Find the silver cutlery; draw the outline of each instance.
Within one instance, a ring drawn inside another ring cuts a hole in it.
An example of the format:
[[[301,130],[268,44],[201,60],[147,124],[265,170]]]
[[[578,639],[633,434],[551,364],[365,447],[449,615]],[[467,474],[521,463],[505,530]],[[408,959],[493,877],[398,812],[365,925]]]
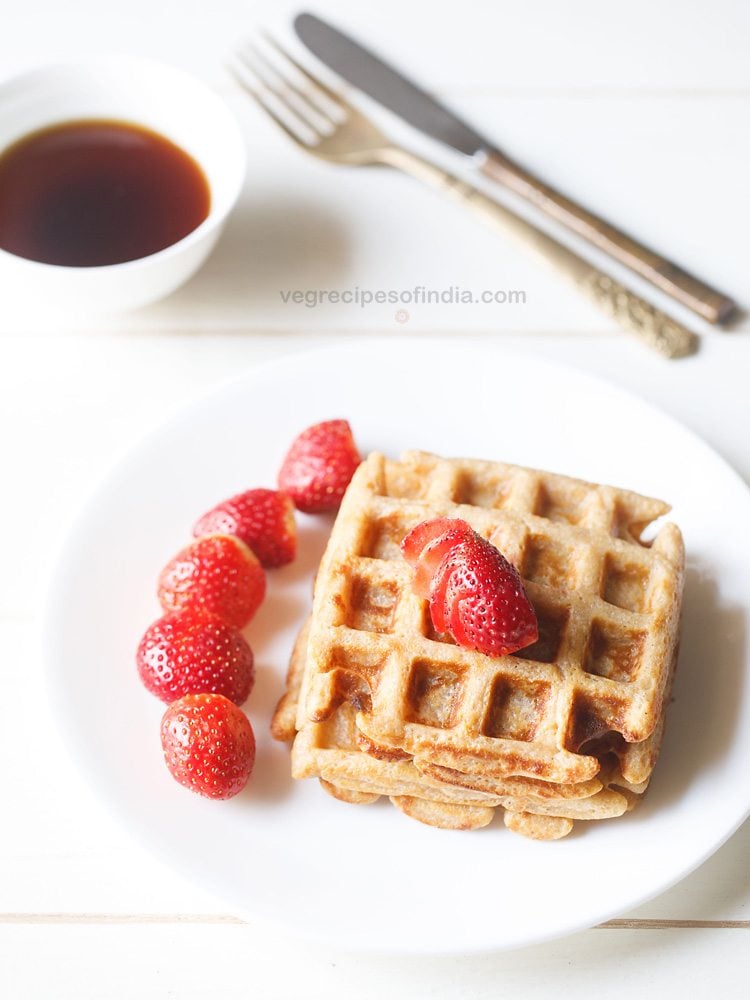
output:
[[[536,254],[572,282],[624,328],[669,359],[694,353],[699,340],[692,331],[475,187],[394,142],[366,116],[301,65],[275,41],[264,34],[262,43],[248,42],[228,66],[243,89],[297,145],[310,154],[332,162],[351,165],[387,165],[411,175],[473,210],[482,220]]]
[[[314,15],[302,13],[293,20],[296,33],[314,55],[344,79],[422,132],[464,154],[481,174],[519,196],[711,323],[724,322],[736,309],[733,300],[661,255],[648,248],[541,180],[501,151],[469,125],[411,81],[347,35]]]

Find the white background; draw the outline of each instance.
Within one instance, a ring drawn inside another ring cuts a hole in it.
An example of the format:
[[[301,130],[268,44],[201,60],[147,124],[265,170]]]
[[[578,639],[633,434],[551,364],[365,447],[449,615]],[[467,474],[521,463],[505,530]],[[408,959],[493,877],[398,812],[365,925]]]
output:
[[[35,304],[0,312],[0,559],[0,683],[4,709],[0,731],[5,791],[0,838],[0,995],[11,997],[275,997],[477,996],[668,996],[709,985],[717,997],[742,996],[750,972],[748,824],[702,869],[665,895],[612,925],[514,954],[445,961],[368,958],[298,943],[236,920],[223,906],[157,863],[115,826],[67,760],[44,696],[38,618],[48,567],[68,520],[117,456],[195,395],[257,361],[375,331],[391,334],[397,365],[399,332],[424,334],[428,351],[447,333],[466,336],[467,348],[500,338],[517,349],[568,361],[637,391],[696,430],[750,480],[747,322],[730,332],[706,331],[698,357],[667,364],[631,341],[564,285],[437,196],[394,174],[336,168],[303,157],[243,99],[221,67],[227,51],[258,23],[284,26],[285,5],[224,0],[132,0],[126,4],[1,0],[0,65],[6,73],[63,55],[109,47],[154,55],[187,68],[217,86],[243,121],[250,155],[245,194],[214,256],[190,285],[157,306],[121,317],[60,316]],[[750,10],[740,3],[632,3],[618,8],[588,0],[518,4],[395,2],[349,4],[320,0],[315,7],[385,51],[532,168],[748,304],[750,68]],[[286,307],[281,289],[412,288],[524,289],[527,302],[516,306],[410,306],[407,324],[396,323],[393,307]]]

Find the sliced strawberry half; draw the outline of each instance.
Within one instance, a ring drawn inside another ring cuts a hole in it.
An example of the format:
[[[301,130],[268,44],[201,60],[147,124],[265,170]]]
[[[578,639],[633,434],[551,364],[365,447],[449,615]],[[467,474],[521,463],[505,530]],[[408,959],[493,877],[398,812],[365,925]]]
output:
[[[424,598],[430,598],[433,578],[443,559],[459,541],[472,533],[470,526],[462,519],[436,518],[419,524],[406,535],[401,544],[401,549],[406,559],[414,568],[415,572],[413,586],[415,593]]]
[[[429,599],[433,626],[439,633],[449,633],[459,645],[493,656],[507,655],[536,641],[538,634],[536,614],[526,594],[519,573],[492,544],[471,529],[467,523],[459,519],[440,518],[418,524],[402,541],[402,553],[414,568],[413,590],[420,596]]]
[[[413,567],[427,545],[438,538],[448,530],[460,524],[469,527],[464,520],[442,517],[444,518],[435,518],[421,522],[409,531],[403,539],[400,546],[403,556]]]
[[[443,614],[448,630],[459,645],[493,656],[508,655],[535,642],[538,637],[538,625],[535,611],[527,596],[519,573],[492,544],[476,534],[456,545],[440,568],[441,576]]]
[[[439,632],[450,634],[458,644],[463,644],[453,631],[450,615],[453,603],[449,606],[446,600],[446,595],[449,584],[457,567],[463,564],[460,543],[467,539],[457,539],[451,548],[442,559],[433,576],[429,590],[430,611],[435,629]]]

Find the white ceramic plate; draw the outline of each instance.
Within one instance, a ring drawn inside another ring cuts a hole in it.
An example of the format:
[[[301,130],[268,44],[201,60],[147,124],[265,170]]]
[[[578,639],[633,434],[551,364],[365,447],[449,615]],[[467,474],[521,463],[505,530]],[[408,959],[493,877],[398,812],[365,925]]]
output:
[[[396,952],[463,952],[521,946],[580,929],[630,909],[672,885],[713,853],[749,813],[750,705],[747,687],[746,609],[750,604],[750,491],[713,451],[672,419],[602,381],[529,357],[442,341],[387,340],[299,356],[254,369],[201,400],[148,438],[115,469],[82,513],[67,542],[52,585],[47,622],[49,678],[56,711],[77,757],[105,803],[159,855],[223,897],[231,910],[328,943]],[[194,518],[226,495],[257,485],[273,485],[280,460],[295,434],[316,420],[349,417],[362,450],[420,448],[444,454],[502,459],[620,485],[671,501],[689,553],[681,659],[663,754],[645,802],[628,817],[585,826],[561,842],[536,844],[509,833],[499,822],[473,833],[439,831],[409,820],[386,802],[356,807],[333,800],[314,782],[291,782],[287,749],[269,739],[268,725],[296,630],[308,610],[312,574],[331,521],[301,516],[301,554],[296,564],[270,575],[269,597],[247,633],[256,653],[258,681],[247,707],[260,744],[255,774],[245,792],[230,802],[205,801],[174,784],[162,763],[158,732],[162,706],[139,685],[133,655],[142,630],[159,614],[153,588],[160,567],[189,538]]]

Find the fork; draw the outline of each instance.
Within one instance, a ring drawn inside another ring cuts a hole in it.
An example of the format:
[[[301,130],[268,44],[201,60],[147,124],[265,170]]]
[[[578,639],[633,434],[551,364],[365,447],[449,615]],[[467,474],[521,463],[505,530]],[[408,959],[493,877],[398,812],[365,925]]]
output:
[[[385,165],[407,173],[473,210],[487,224],[511,238],[556,269],[621,326],[667,358],[679,358],[695,352],[699,340],[692,331],[541,230],[472,185],[394,142],[357,108],[306,69],[269,35],[261,34],[267,53],[255,42],[248,41],[228,66],[241,87],[295,143],[314,156],[336,163],[352,165]]]

